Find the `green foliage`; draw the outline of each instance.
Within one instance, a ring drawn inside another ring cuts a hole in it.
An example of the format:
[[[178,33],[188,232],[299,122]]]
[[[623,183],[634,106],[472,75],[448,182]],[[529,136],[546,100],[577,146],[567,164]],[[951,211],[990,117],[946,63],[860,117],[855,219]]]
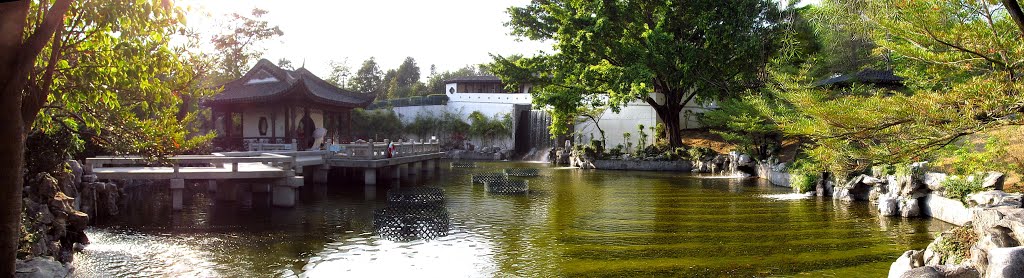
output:
[[[687,155],[685,156],[691,161],[706,161],[710,159],[717,154],[714,150],[706,147],[693,147],[686,151]]]
[[[883,61],[882,56],[873,52],[877,46],[873,39],[872,29],[876,27],[869,21],[863,20],[861,16],[868,10],[868,0],[825,0],[815,7],[802,10],[799,17],[810,18],[806,25],[812,29],[817,38],[814,45],[818,47],[815,52],[817,61],[811,70],[811,75],[818,79],[829,78],[836,74],[845,74],[854,73],[866,68],[882,68],[886,65],[880,65]]]
[[[388,109],[368,110],[356,109],[352,111],[352,132],[355,137],[361,139],[371,139],[375,141],[381,141],[385,139],[396,140],[404,134],[402,122],[398,117],[396,113]]]
[[[579,107],[592,102],[616,111],[630,101],[643,100],[657,108],[659,116],[666,124],[672,146],[681,145],[679,115],[683,105],[693,98],[702,102],[729,98],[754,83],[760,70],[774,51],[779,17],[778,3],[762,0],[740,0],[724,5],[719,1],[534,1],[523,7],[509,8],[511,33],[533,40],[553,40],[556,52],[532,57],[496,57],[491,70],[503,79],[510,89],[531,83],[535,104],[552,107],[552,134],[561,135],[567,132]],[[651,93],[661,94],[665,101],[655,101]]]
[[[1024,82],[1018,82],[1019,72],[1024,68],[1024,64],[1013,62],[1024,58],[1024,44],[1019,43],[1021,33],[1003,9],[994,9],[989,2],[910,1],[889,0],[868,2],[863,15],[871,19],[874,40],[890,57],[897,74],[905,78],[906,89],[894,90],[864,85],[840,88],[809,87],[813,80],[809,71],[818,61],[812,59],[800,67],[789,67],[785,61],[777,61],[770,71],[775,81],[763,91],[775,101],[754,105],[758,112],[767,116],[788,136],[809,139],[804,152],[817,164],[838,175],[862,170],[872,164],[902,164],[934,157],[938,150],[964,136],[1024,120],[1019,114],[1024,100],[1019,92]]]
[[[625,152],[630,153],[633,148],[633,144],[631,140],[631,136],[632,134],[628,132],[624,132],[623,135],[623,142],[626,142],[625,151]]]
[[[604,144],[605,143],[600,140],[591,140],[586,150],[592,150],[593,154],[589,153],[587,154],[592,156],[590,157],[594,157],[597,159],[602,159],[605,152]]]
[[[405,132],[415,135],[420,138],[428,138],[435,135],[445,149],[449,149],[462,146],[466,136],[470,129],[470,125],[466,123],[456,114],[445,111],[440,115],[435,115],[427,113],[417,115],[415,119],[404,127]]]
[[[951,144],[940,151],[940,155],[944,157],[950,158],[950,160],[937,163],[941,166],[946,166],[952,169],[952,174],[963,175],[968,175],[985,171],[1021,172],[1018,164],[1005,162],[1008,156],[1007,141],[998,137],[992,136],[982,143],[976,144],[968,140],[955,144]]]
[[[25,153],[25,165],[27,173],[25,177],[35,177],[35,173],[53,173],[63,170],[64,162],[79,152],[83,150],[84,141],[67,129],[52,129],[47,132],[37,130],[30,133],[26,140]]]
[[[222,21],[224,33],[213,36],[212,40],[215,49],[219,52],[218,62],[223,76],[221,81],[228,81],[241,77],[249,68],[250,63],[259,59],[263,53],[262,49],[257,46],[259,42],[282,36],[283,33],[278,26],[270,26],[268,22],[261,18],[269,12],[255,7],[249,16],[233,13],[228,21]]]
[[[73,3],[62,29],[54,40],[42,51],[50,57],[37,59],[31,82],[26,88],[25,111],[34,111],[30,106],[40,104],[30,130],[52,134],[58,129],[64,129],[113,153],[126,153],[148,156],[161,156],[191,152],[205,148],[214,134],[201,134],[197,131],[201,121],[197,106],[199,100],[214,93],[201,81],[210,73],[207,56],[194,52],[195,36],[183,30],[183,10],[158,2],[114,2],[78,1]],[[172,38],[181,35],[185,45],[174,47],[170,42]],[[50,80],[44,75],[51,70],[58,73]],[[38,18],[37,12],[45,9],[32,9],[32,18]]]
[[[377,97],[378,101],[384,99],[383,79],[381,70],[373,57],[368,58],[356,72],[349,83],[350,88],[351,88],[357,92],[371,94]]]
[[[469,131],[471,135],[479,137],[484,141],[484,145],[489,145],[490,141],[504,138],[511,137],[512,133],[512,119],[511,115],[507,113],[495,115],[493,118],[489,118],[479,111],[474,111],[469,115],[470,123]]]
[[[386,97],[390,99],[411,97],[412,96],[425,95],[430,93],[422,82],[420,82],[420,70],[413,57],[407,57],[397,69],[393,70],[389,70],[384,79],[384,90],[386,93]]]
[[[766,160],[781,147],[781,129],[770,119],[755,107],[759,105],[768,105],[763,96],[755,93],[738,99],[731,99],[720,102],[718,109],[707,111],[700,120],[702,124],[710,129],[712,133],[720,135],[725,140],[738,146],[740,152],[749,154],[756,160]]]
[[[971,258],[971,247],[975,245],[979,239],[971,224],[952,228],[941,234],[941,239],[936,245],[937,252],[945,255],[944,261],[948,264],[959,264]]]
[[[608,152],[609,156],[616,157],[621,157],[624,152],[624,146],[621,144],[619,144],[609,150]]]
[[[637,153],[639,157],[640,156],[647,145],[648,134],[645,131],[645,126],[642,124],[638,124],[637,128],[638,130],[638,145],[637,143],[638,151]]]
[[[795,171],[791,169],[789,172],[790,176],[790,185],[795,193],[803,193],[815,190],[815,186],[818,178],[818,175],[812,172],[808,172],[797,170]]]
[[[943,181],[942,185],[945,189],[945,195],[950,198],[958,200],[966,206],[967,202],[966,198],[971,194],[983,191],[985,189],[982,187],[984,176],[975,176],[972,178],[968,178],[961,176],[956,176],[954,175]]]

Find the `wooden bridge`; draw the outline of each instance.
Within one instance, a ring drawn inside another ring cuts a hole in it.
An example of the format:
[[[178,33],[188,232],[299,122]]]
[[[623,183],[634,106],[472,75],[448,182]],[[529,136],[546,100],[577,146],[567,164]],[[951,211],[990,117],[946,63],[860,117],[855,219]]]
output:
[[[258,192],[272,192],[272,202],[275,206],[290,207],[295,205],[296,189],[304,184],[304,176],[310,175],[315,182],[326,183],[329,171],[333,168],[352,174],[362,174],[366,185],[376,185],[378,173],[395,178],[422,173],[430,175],[440,166],[439,161],[442,155],[437,140],[429,142],[394,142],[393,151],[389,152],[388,142],[358,142],[350,144],[337,144],[330,146],[328,150],[306,151],[258,151],[214,153],[209,155],[180,155],[156,160],[133,156],[100,157],[86,158],[86,168],[101,179],[169,180],[172,194],[172,208],[179,210],[183,208],[183,192],[185,181],[207,181],[211,190],[217,190],[217,199],[230,201],[251,198],[247,193]]]

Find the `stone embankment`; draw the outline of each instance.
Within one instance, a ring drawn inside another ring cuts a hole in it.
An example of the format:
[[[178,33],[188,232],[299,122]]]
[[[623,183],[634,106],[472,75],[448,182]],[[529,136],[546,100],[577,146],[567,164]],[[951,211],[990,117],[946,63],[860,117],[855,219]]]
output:
[[[833,196],[835,200],[873,202],[881,216],[917,217],[931,216],[960,226],[943,232],[923,250],[908,250],[890,266],[889,277],[1024,277],[1024,217],[1021,193],[1013,194],[1002,191],[1005,178],[1002,173],[994,172],[983,173],[970,178],[952,177],[945,174],[927,171],[925,163],[916,163],[894,174],[875,173],[855,177],[836,190]],[[962,188],[951,189],[945,187],[957,184],[953,181],[964,181],[980,185],[981,190],[960,199],[953,191],[963,191]]]
[[[56,277],[49,274],[67,273],[66,265],[70,264],[74,258],[73,254],[90,242],[84,231],[90,221],[90,216],[108,217],[118,215],[124,186],[113,182],[99,182],[95,175],[86,172],[78,161],[68,160],[63,170],[55,174],[47,173],[39,173],[27,181],[23,190],[23,201],[22,234],[19,239],[18,268],[17,273],[18,277]],[[54,265],[63,266],[64,270],[56,269]]]

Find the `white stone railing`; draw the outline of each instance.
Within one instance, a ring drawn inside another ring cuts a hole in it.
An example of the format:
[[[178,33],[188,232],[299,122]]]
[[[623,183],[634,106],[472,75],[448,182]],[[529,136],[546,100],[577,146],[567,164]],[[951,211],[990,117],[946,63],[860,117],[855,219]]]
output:
[[[254,156],[239,156],[207,155],[181,155],[159,159],[154,159],[137,156],[105,156],[90,158],[86,158],[86,168],[90,170],[98,168],[102,168],[115,165],[120,167],[143,166],[157,166],[172,167],[174,173],[180,173],[180,168],[193,167],[210,167],[201,165],[207,164],[211,164],[217,167],[224,167],[224,165],[230,165],[232,172],[238,172],[238,163],[260,163],[267,164],[284,169],[290,169],[295,162],[295,157],[284,155],[265,153]]]
[[[386,140],[382,142],[355,142],[348,144],[339,144],[340,148],[335,158],[346,159],[388,159],[388,145],[393,142]],[[439,142],[435,140],[412,142],[405,142],[401,140],[393,143],[394,147],[394,153],[390,158],[405,157],[426,154],[432,154],[441,152]]]

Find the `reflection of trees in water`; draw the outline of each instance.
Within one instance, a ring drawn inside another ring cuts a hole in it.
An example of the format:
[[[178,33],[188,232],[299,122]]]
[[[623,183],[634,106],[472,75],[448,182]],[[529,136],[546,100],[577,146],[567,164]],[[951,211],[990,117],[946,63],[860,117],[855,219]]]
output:
[[[388,206],[384,208],[376,210],[374,216],[374,230],[381,238],[398,241],[410,241],[420,239],[431,239],[447,235],[450,228],[450,218],[444,203],[444,193],[441,188],[421,187],[412,187],[389,191],[387,196]]]

